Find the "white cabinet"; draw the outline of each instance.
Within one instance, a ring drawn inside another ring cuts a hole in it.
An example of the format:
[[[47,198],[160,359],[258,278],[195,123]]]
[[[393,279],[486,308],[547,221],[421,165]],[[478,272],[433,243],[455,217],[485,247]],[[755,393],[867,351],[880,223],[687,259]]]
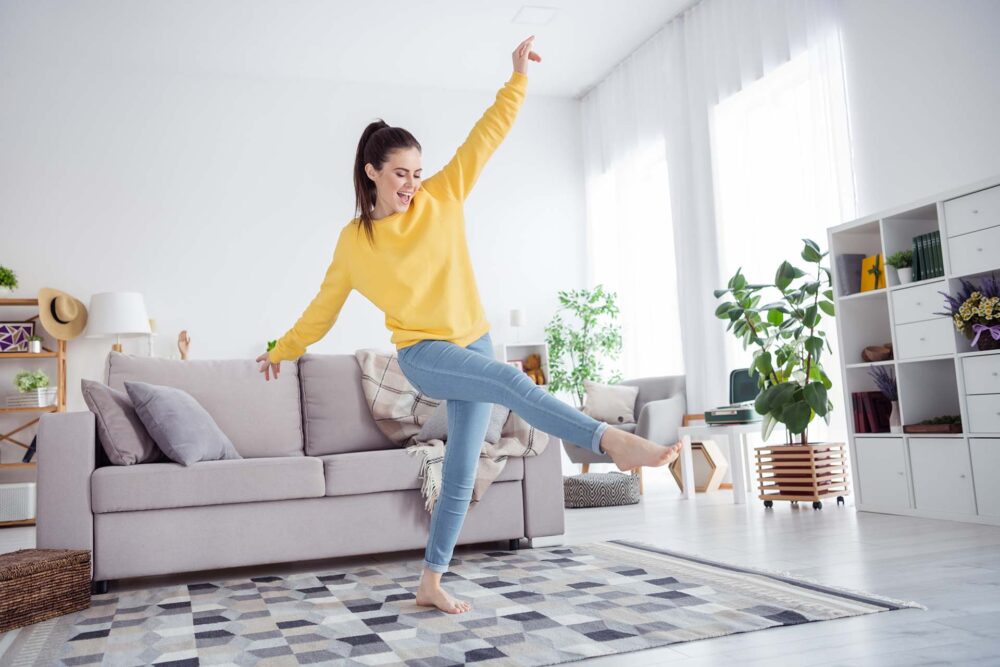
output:
[[[974,515],[976,511],[971,467],[968,448],[964,438],[910,438],[908,442],[912,472],[915,508],[924,512]]]
[[[988,355],[979,355],[962,358],[965,392],[969,394],[1000,394],[1000,352]]]
[[[856,486],[859,490],[861,502],[866,506],[887,510],[900,510],[910,507],[903,442],[902,437],[871,438],[856,438]]]
[[[951,354],[955,352],[955,347],[953,330],[954,326],[950,318],[939,318],[938,319],[899,325],[896,328],[896,334],[897,358],[902,359],[908,359]]]
[[[938,292],[947,290],[947,285],[942,281],[915,286],[902,288],[892,292],[893,316],[896,325],[916,322],[941,318],[936,313],[944,312],[944,299]]]
[[[998,249],[1000,249],[1000,227],[991,228],[952,238],[948,240],[952,274],[958,275],[967,275],[990,271],[996,268],[998,263]]]
[[[974,471],[975,492],[979,515],[985,517],[1000,518],[1000,439],[994,438],[971,438],[969,442],[972,464]]]
[[[968,431],[972,433],[1000,433],[1000,394],[967,395]]]
[[[944,202],[944,209],[948,236],[956,236],[986,228],[1000,225],[1000,185]]]

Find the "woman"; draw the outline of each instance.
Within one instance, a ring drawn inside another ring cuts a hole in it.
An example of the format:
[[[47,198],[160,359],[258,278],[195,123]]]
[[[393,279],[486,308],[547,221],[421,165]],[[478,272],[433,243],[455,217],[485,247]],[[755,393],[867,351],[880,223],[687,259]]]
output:
[[[279,376],[281,361],[298,359],[308,345],[322,338],[331,329],[351,289],[356,289],[383,311],[403,374],[417,390],[433,398],[447,401],[448,437],[442,469],[442,488],[433,512],[416,603],[456,614],[472,609],[469,602],[455,599],[442,589],[440,581],[450,562],[471,498],[480,451],[494,402],[508,407],[537,429],[610,456],[620,470],[667,464],[676,457],[680,446],[665,447],[595,420],[549,394],[520,371],[494,359],[488,321],[481,305],[465,238],[463,204],[483,168],[512,126],[526,92],[528,60],[542,61],[531,49],[533,35],[520,44],[512,54],[514,72],[448,164],[434,176],[422,181],[421,146],[408,131],[378,121],[367,126],[358,144],[354,175],[358,216],[342,229],[321,289],[294,326],[266,353],[257,358],[266,379]]]

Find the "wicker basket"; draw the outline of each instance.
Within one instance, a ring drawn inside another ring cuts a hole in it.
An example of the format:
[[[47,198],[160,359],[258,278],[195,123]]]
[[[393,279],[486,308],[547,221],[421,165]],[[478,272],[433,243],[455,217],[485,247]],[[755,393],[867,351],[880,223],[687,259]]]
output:
[[[0,633],[88,608],[91,601],[91,552],[87,550],[55,549],[24,549],[0,555]]]

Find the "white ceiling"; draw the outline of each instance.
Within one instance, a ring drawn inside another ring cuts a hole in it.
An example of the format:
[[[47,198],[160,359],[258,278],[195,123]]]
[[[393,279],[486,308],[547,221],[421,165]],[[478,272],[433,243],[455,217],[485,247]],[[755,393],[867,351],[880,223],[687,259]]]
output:
[[[511,52],[522,39],[536,34],[534,50],[542,56],[542,63],[528,63],[532,94],[578,97],[669,21],[698,0],[381,0],[365,2],[356,0],[80,0],[71,2],[50,0],[0,0],[0,67],[15,69],[28,58],[38,64],[147,71],[153,69],[175,72],[288,77],[494,91],[511,71]],[[546,25],[522,25],[511,21],[525,5],[557,8],[554,18]]]

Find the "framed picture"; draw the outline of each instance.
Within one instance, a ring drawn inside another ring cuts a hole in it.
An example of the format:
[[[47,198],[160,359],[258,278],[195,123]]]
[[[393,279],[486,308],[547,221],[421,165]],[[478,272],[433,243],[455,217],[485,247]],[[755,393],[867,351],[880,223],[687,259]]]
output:
[[[0,321],[0,353],[11,352],[25,352],[29,351],[29,347],[28,338],[34,335],[34,322],[6,322]]]
[[[514,367],[518,370],[523,372],[523,364],[521,360],[512,360],[505,363]]]

